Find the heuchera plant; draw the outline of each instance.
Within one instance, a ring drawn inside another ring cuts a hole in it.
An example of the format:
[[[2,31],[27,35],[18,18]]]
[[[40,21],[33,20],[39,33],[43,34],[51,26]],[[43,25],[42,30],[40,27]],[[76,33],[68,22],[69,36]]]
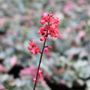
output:
[[[41,35],[40,40],[41,41],[43,41],[43,46],[41,51],[40,48],[36,46],[34,42],[31,40],[30,40],[28,45],[28,49],[32,54],[36,54],[40,53],[41,54],[40,57],[39,64],[37,70],[37,72],[34,79],[35,83],[34,84],[33,90],[35,90],[37,83],[38,80],[41,76],[42,78],[42,72],[40,68],[41,60],[42,62],[42,58],[44,51],[46,54],[49,50],[49,49],[53,48],[51,46],[47,46],[45,45],[48,37],[49,36],[56,38],[60,37],[59,36],[58,26],[59,20],[57,17],[55,17],[53,13],[43,13],[40,20],[41,27],[39,28],[38,33],[39,34]]]

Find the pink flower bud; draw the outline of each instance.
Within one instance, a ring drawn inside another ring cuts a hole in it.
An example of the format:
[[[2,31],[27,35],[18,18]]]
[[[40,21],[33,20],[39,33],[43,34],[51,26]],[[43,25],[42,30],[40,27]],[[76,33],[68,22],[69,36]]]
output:
[[[44,41],[46,38],[47,37],[44,36],[40,37],[40,41]]]
[[[41,19],[40,22],[40,24],[45,24],[45,20]]]

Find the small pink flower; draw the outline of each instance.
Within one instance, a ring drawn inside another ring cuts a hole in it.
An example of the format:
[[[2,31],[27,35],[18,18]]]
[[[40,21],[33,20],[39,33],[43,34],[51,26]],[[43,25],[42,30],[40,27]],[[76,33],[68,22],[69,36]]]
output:
[[[45,24],[45,20],[40,20],[41,25],[42,24]]]
[[[31,53],[36,54],[40,53],[40,49],[36,46],[34,42],[30,40],[29,42],[28,49]]]
[[[44,27],[40,27],[38,33],[39,34],[44,35],[45,34],[44,30],[45,32],[45,28]]]
[[[45,24],[46,21],[48,17],[48,13],[43,13],[43,15],[41,17],[40,24]]]
[[[38,79],[41,80],[43,79],[42,70],[39,70],[38,75]],[[35,84],[36,80],[36,77],[34,77],[33,81]]]
[[[41,36],[40,39],[40,41],[44,41],[46,38],[46,36]]]
[[[49,51],[49,49],[53,48],[50,46],[45,46],[44,51],[44,53],[48,53]]]
[[[33,83],[37,82],[36,81],[36,78],[33,78]]]

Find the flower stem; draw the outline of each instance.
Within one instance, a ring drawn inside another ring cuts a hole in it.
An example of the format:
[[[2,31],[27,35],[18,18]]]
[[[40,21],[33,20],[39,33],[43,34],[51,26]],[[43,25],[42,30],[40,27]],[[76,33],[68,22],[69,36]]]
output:
[[[33,89],[34,90],[35,90],[37,83],[38,79],[38,75],[41,63],[44,50],[44,49],[48,35],[47,35],[44,41],[43,46],[41,53],[41,54],[38,67],[35,79],[36,79],[35,82]]]

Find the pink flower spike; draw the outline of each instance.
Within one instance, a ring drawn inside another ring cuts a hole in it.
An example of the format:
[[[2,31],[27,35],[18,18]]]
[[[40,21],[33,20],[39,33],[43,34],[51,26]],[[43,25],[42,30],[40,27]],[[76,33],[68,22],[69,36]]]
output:
[[[59,19],[52,14],[53,13],[49,13],[47,14],[43,14],[41,17],[40,23],[44,25],[41,27],[40,28],[38,32],[38,33],[42,35],[41,39],[40,37],[40,41],[46,40],[45,39],[45,37],[43,37],[47,35],[47,34],[51,36],[52,37],[58,38],[58,32],[59,34],[58,29],[58,27]]]
[[[55,17],[53,13],[43,13],[40,19],[40,22],[41,26],[38,31],[38,34],[42,35],[40,37],[40,41],[43,41],[43,44],[41,52],[40,50],[33,41],[30,40],[28,45],[28,49],[32,54],[36,54],[40,53],[42,55],[40,55],[38,67],[37,66],[36,72],[34,71],[36,73],[33,74],[35,78],[33,80],[35,84],[34,83],[33,90],[36,90],[36,86],[38,82],[38,80],[42,79],[43,81],[43,75],[41,69],[40,71],[40,67],[42,60],[42,58],[44,53],[48,53],[49,55],[48,51],[49,53],[49,49],[53,48],[50,46],[46,46],[46,44],[48,36],[50,36],[54,38],[58,38],[59,36],[59,32],[58,28],[59,20],[57,17]],[[28,69],[27,72],[28,74]]]

